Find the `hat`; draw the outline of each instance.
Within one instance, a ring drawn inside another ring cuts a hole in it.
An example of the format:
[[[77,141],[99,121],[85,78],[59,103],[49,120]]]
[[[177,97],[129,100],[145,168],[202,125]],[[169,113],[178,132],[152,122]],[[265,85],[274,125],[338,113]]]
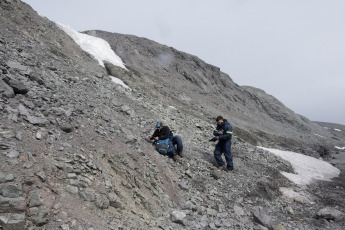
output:
[[[156,128],[163,126],[162,122],[157,122],[156,124]]]

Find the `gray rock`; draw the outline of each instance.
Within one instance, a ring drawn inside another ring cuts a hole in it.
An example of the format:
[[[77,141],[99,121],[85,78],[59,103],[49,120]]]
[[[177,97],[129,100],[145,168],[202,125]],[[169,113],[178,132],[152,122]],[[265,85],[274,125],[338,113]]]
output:
[[[96,197],[96,193],[95,190],[94,190],[91,188],[86,188],[86,189],[80,192],[81,197],[82,197],[86,200],[91,202],[95,201]]]
[[[265,211],[262,207],[256,207],[253,213],[254,222],[255,222],[268,228],[271,226],[271,216],[267,215]]]
[[[25,72],[28,71],[28,67],[24,65],[23,65],[17,61],[15,60],[10,60],[5,63],[12,69],[23,71]]]
[[[43,205],[43,201],[40,195],[39,191],[35,190],[34,191],[30,191],[29,194],[29,198],[28,196],[29,200],[28,205],[29,208]]]
[[[12,130],[2,130],[4,131],[0,131],[0,137],[2,137],[6,139],[8,139],[12,138],[16,136],[15,132]]]
[[[30,123],[34,125],[43,126],[45,126],[48,121],[43,115],[39,116],[31,116],[28,111],[21,103],[18,107],[20,115],[26,120]]]
[[[70,185],[67,185],[66,187],[66,191],[68,191],[70,193],[75,195],[78,194],[79,190],[78,187]]]
[[[5,187],[1,188],[1,194],[3,197],[12,198],[18,198],[23,196],[23,192],[22,187],[20,184],[7,184],[9,185],[5,185]]]
[[[36,225],[41,226],[47,223],[49,219],[48,218],[48,213],[45,208],[44,206],[38,206],[40,207],[35,207],[29,208],[29,216],[32,222]]]
[[[35,174],[42,182],[45,182],[47,177],[46,176],[45,172],[44,171],[40,171]]]
[[[124,206],[119,197],[114,193],[110,193],[109,192],[108,197],[110,203],[110,207],[111,206],[115,208],[119,208],[122,209]]]
[[[241,216],[245,214],[243,209],[240,207],[236,205],[234,207],[234,211],[236,215]]]
[[[286,229],[283,225],[279,224],[272,224],[269,229],[272,230],[286,230]]]
[[[212,177],[217,180],[223,177],[222,176],[222,175],[219,171],[215,170],[211,170],[211,172],[210,172]]]
[[[3,95],[8,98],[12,98],[15,97],[15,92],[14,94],[13,88],[8,85],[1,79],[0,80],[0,95]]]
[[[15,198],[11,198],[0,196],[0,213],[9,213],[13,212],[18,213],[24,212],[26,208],[26,202],[24,197]]]
[[[26,94],[29,90],[23,83],[14,79],[12,79],[8,77],[7,77],[3,79],[10,87],[12,87],[13,90],[15,94]]]
[[[13,174],[8,174],[7,176],[6,174],[5,180],[6,182],[10,182],[14,180],[14,178]],[[1,182],[1,177],[0,180]]]
[[[344,214],[344,213],[332,207],[326,207],[324,208],[319,210],[316,215],[316,218],[322,218],[328,220],[335,220],[340,218],[345,215]]]
[[[182,224],[184,223],[183,220],[186,216],[187,215],[183,212],[179,211],[173,211],[171,214],[171,220],[176,223]]]
[[[188,192],[189,191],[189,187],[183,182],[180,182],[178,185],[181,189]]]
[[[64,230],[69,230],[70,228],[68,224],[63,224],[62,226],[61,224],[61,229]]]
[[[18,158],[20,154],[17,150],[10,150],[9,152],[5,152],[5,155],[10,158]]]
[[[67,133],[71,133],[73,131],[73,127],[69,125],[62,125],[64,126],[60,126],[60,129],[65,132]]]
[[[21,230],[25,229],[25,213],[21,214],[3,213],[5,214],[0,214],[0,226],[1,226],[3,230]]]
[[[96,206],[97,207],[101,209],[107,209],[110,205],[110,204],[109,200],[105,194],[96,193],[95,196],[95,200],[94,202]]]
[[[34,81],[40,84],[40,85],[44,85],[44,82],[39,73],[35,72],[32,72],[27,75],[30,80],[33,81]]]

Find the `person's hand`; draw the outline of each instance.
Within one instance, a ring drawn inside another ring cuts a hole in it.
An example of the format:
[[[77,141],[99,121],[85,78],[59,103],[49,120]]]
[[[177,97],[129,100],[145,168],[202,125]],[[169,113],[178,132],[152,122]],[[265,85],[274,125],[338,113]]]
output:
[[[159,140],[159,138],[157,137],[154,138],[155,140]]]
[[[151,139],[152,137],[152,135],[150,135],[147,137]]]
[[[216,136],[216,139],[219,140],[219,136]]]
[[[219,135],[223,135],[223,132],[219,131],[221,132],[218,132]]]

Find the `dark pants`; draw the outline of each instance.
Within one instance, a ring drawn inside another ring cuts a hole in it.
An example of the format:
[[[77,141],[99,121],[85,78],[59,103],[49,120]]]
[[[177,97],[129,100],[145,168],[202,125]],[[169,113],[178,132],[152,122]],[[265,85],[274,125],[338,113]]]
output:
[[[175,147],[176,144],[176,150],[178,153],[183,151],[183,147],[182,140],[180,136],[173,136],[172,139],[172,143]]]
[[[227,165],[227,169],[232,170],[233,170],[233,163],[231,151],[231,140],[227,140],[229,141],[223,141],[218,143],[215,148],[214,152],[214,156],[219,166],[223,166],[225,163],[222,158],[222,153],[224,153]]]

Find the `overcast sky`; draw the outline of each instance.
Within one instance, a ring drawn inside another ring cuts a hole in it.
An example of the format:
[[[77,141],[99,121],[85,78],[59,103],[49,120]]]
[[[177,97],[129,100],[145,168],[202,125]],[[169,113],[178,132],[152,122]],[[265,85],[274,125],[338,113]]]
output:
[[[24,0],[40,14],[54,21],[68,25],[78,31],[96,29],[112,32],[134,35],[147,38],[197,56],[206,62],[219,67],[221,71],[227,73],[237,84],[253,86],[264,90],[269,94],[274,96],[291,109],[297,113],[307,117],[311,120],[345,124],[345,0],[219,0],[215,1],[207,0],[176,0],[172,1],[156,0],[97,0],[52,0],[48,1],[36,0]]]

